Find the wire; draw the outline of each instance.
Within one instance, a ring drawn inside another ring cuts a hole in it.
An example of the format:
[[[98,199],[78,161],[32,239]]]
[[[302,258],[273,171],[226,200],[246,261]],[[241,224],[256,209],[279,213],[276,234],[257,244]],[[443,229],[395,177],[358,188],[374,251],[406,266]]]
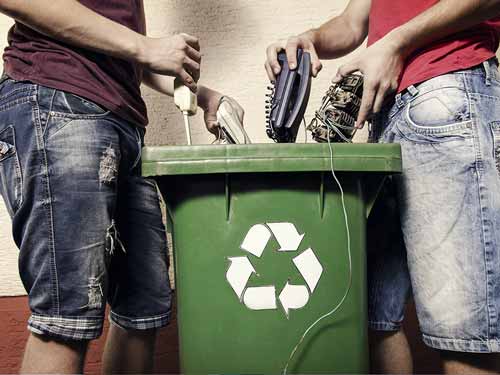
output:
[[[308,143],[308,137],[307,128],[307,124],[304,116],[303,118],[303,122],[304,128],[305,139],[304,143]]]
[[[188,145],[192,145],[191,133],[190,128],[189,117],[187,112],[183,112],[183,116],[184,120],[186,134]]]
[[[330,153],[330,167],[332,175],[339,188],[341,195],[341,200],[345,222],[347,237],[347,245],[349,264],[349,275],[348,284],[344,294],[340,301],[332,310],[318,318],[315,322],[310,325],[304,333],[297,344],[292,351],[283,371],[283,375],[287,374],[289,365],[298,349],[309,332],[319,323],[323,320],[332,315],[341,307],[349,295],[352,285],[352,259],[350,237],[350,233],[347,213],[344,196],[344,192],[342,186],[335,173],[333,162],[333,149],[330,141],[330,137],[328,137],[328,142]]]

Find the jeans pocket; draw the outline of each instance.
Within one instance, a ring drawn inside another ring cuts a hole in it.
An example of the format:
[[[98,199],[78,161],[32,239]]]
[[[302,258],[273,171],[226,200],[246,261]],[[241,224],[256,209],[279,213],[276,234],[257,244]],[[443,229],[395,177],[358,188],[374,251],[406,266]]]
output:
[[[469,100],[466,91],[458,87],[444,87],[446,88],[437,89],[424,93],[418,96],[408,104],[405,113],[406,119],[412,127],[428,132],[439,132],[445,129],[471,120]]]
[[[15,144],[15,131],[13,126],[9,126],[0,132],[0,192],[4,199],[8,211],[12,217],[22,203],[22,177],[20,164]]]
[[[65,100],[70,110],[73,114],[94,115],[102,115],[107,113],[108,111],[99,105],[91,101],[74,94],[69,93],[60,91],[59,93],[65,96]]]
[[[474,125],[470,109],[470,102],[467,92],[459,87],[449,87],[437,88],[421,93],[405,106],[402,111],[402,120],[398,126],[398,130],[401,135],[408,140],[415,143],[430,143],[432,144],[461,142],[465,140],[472,141],[474,134]]]
[[[77,118],[98,118],[106,116],[110,112],[96,103],[92,101],[71,93],[43,86],[39,86],[38,101],[42,113],[49,112],[51,117],[64,117],[76,119]]]

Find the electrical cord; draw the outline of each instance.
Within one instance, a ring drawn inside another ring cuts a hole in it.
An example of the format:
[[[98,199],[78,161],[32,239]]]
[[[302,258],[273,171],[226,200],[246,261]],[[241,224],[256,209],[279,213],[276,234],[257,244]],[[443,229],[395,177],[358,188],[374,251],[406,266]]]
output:
[[[332,310],[318,318],[316,321],[309,326],[301,337],[299,341],[292,351],[288,360],[283,370],[283,375],[287,375],[290,363],[305,338],[312,329],[323,320],[337,312],[344,303],[350,292],[352,285],[352,259],[350,237],[350,233],[347,213],[344,196],[344,192],[342,186],[335,173],[333,162],[333,149],[330,141],[330,137],[328,137],[328,142],[330,153],[330,167],[332,175],[340,191],[347,236],[347,245],[349,265],[349,271],[348,284],[344,294],[340,301]]]
[[[184,120],[185,129],[187,140],[188,145],[192,145],[192,140],[191,136],[190,125],[189,116],[187,112],[183,112],[183,116]]]
[[[307,133],[307,124],[304,116],[302,119],[302,122],[304,126],[304,134],[305,138],[304,139],[304,143],[307,143],[308,139],[306,138],[308,138]]]

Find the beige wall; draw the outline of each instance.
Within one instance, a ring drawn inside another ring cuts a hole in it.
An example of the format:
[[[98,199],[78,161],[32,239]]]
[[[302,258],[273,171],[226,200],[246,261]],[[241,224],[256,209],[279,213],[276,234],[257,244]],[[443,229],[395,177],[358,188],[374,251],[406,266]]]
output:
[[[273,0],[145,0],[148,23],[149,35],[156,36],[184,32],[196,35],[200,38],[203,50],[202,82],[236,98],[246,108],[246,125],[250,136],[254,141],[267,142],[264,130],[264,97],[267,80],[263,67],[265,47],[274,40],[298,33],[313,26],[317,26],[331,16],[338,14],[347,5],[347,0]],[[185,138],[181,119],[170,98],[163,97],[145,88],[144,93],[150,113],[151,124],[148,130],[147,144],[182,144]],[[0,296],[17,295],[24,293],[17,274],[17,252],[10,238],[10,222],[4,208],[0,205]],[[309,108],[306,120],[310,119],[313,112],[318,106],[331,78],[335,72],[339,62],[327,62],[319,79],[314,80]],[[195,143],[208,143],[213,140],[205,133],[202,116],[198,115],[193,124],[193,138]],[[11,22],[7,17],[0,16],[0,43],[5,43],[6,35]]]

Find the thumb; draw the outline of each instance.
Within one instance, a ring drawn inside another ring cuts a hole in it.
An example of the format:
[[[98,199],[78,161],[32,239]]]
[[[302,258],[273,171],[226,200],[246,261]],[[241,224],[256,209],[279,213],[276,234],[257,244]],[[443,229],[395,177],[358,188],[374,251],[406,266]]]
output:
[[[357,62],[353,62],[340,66],[335,76],[332,80],[333,83],[337,83],[339,82],[345,77],[349,74],[353,73],[354,72],[359,71],[359,66]]]

